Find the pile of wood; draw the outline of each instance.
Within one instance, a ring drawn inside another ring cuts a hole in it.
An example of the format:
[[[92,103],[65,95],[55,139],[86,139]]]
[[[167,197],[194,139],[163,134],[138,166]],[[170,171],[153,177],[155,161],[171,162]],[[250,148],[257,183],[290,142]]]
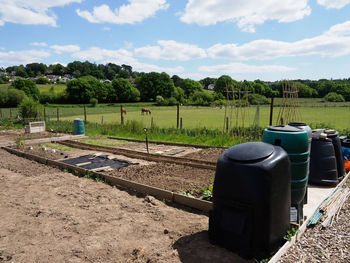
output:
[[[311,218],[308,224],[308,226],[313,226],[317,224],[317,223],[321,223],[322,227],[325,228],[331,226],[332,226],[333,222],[337,220],[338,216],[343,205],[347,199],[350,195],[350,189],[347,187],[337,187],[332,193],[332,194],[323,201]]]

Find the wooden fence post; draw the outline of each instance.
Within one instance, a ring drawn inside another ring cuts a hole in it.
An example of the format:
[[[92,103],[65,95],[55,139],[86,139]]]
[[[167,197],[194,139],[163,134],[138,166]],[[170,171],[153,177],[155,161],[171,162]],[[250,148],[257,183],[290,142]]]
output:
[[[177,130],[179,127],[179,102],[177,105]]]
[[[44,107],[44,120],[46,123],[46,107]]]
[[[229,119],[230,118],[226,117],[226,133],[228,133],[228,129],[229,127],[228,123]]]
[[[84,120],[85,124],[87,121],[87,117],[86,104],[84,104]]]
[[[101,120],[101,124],[103,124],[104,120],[104,116],[102,114]]]
[[[124,124],[123,109],[123,107],[121,104],[120,108],[121,116],[121,124]]]
[[[274,101],[274,97],[271,98],[270,109],[270,120],[269,125],[272,126],[273,114]]]
[[[59,121],[59,108],[57,108],[57,121]]]
[[[10,119],[12,119],[12,111],[10,107]]]
[[[182,129],[183,125],[183,120],[181,116],[180,121],[180,129]]]

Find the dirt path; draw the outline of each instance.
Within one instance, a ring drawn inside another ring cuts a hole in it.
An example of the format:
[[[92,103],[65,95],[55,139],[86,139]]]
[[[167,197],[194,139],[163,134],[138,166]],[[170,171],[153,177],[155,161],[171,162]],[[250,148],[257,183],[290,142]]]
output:
[[[0,149],[0,262],[183,262],[247,262],[224,249],[211,245],[207,239],[208,217],[171,207],[151,197],[138,197],[105,184],[82,178],[12,155]]]

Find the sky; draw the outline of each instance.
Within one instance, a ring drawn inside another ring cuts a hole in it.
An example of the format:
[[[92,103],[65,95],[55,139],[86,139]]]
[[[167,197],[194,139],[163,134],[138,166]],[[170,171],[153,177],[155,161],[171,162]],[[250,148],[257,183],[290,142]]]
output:
[[[0,0],[0,67],[38,62],[48,65],[58,63],[65,65],[73,61],[88,61],[98,64],[114,63],[118,65],[126,64],[132,66],[134,71],[143,72],[165,72],[171,75],[198,80],[208,77],[219,77],[226,74],[237,80],[253,80],[274,81],[286,79],[327,79],[350,78],[350,0],[113,0]]]

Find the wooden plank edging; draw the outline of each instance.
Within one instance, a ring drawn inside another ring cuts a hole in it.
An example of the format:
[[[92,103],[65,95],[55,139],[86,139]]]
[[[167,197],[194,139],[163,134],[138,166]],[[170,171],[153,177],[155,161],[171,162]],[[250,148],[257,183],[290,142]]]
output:
[[[213,203],[208,201],[202,200],[195,198],[185,196],[174,192],[143,184],[117,177],[110,176],[102,173],[90,171],[86,169],[72,165],[45,158],[31,154],[20,151],[15,149],[3,146],[2,149],[7,151],[18,156],[22,157],[50,166],[62,169],[66,169],[75,173],[82,176],[91,173],[96,176],[100,176],[108,183],[125,189],[129,189],[145,195],[151,195],[157,198],[164,200],[164,199],[175,203],[183,205],[206,212],[210,211],[212,209]]]

